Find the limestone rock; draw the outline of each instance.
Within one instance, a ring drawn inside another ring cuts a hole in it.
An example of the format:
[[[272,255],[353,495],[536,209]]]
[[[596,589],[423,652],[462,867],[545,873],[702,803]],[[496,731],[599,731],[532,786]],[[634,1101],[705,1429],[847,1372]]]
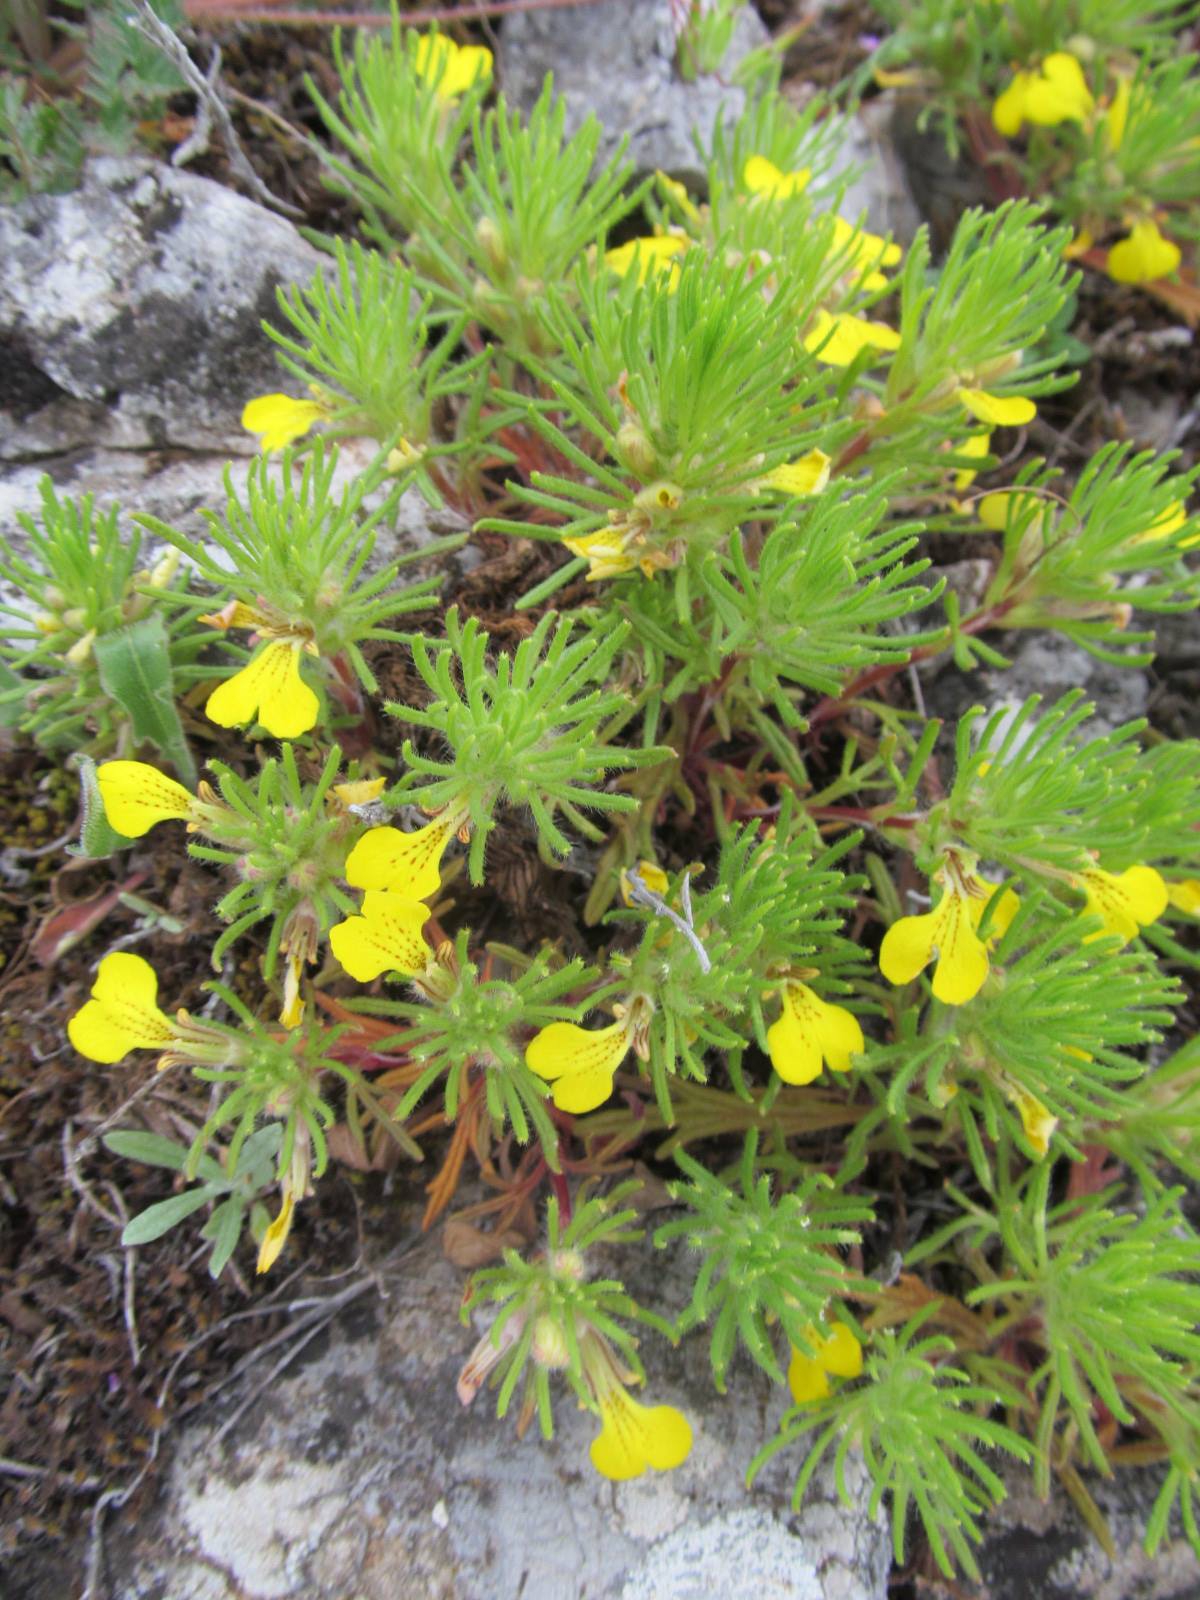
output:
[[[500,83],[509,101],[528,110],[540,94],[546,73],[552,71],[556,90],[565,97],[567,134],[573,134],[591,112],[604,126],[600,157],[612,155],[622,135],[629,135],[629,156],[639,173],[660,169],[682,180],[697,180],[702,175],[692,130],[706,142],[722,107],[734,119],[744,106],[744,92],[727,81],[732,68],[752,50],[766,43],[768,34],[752,5],[742,10],[721,74],[686,83],[675,70],[675,41],[669,0],[602,0],[582,13],[570,10],[519,13],[507,18],[502,29],[497,67]]]
[[[91,163],[77,192],[36,195],[0,213],[0,459],[25,459],[85,445],[104,444],[123,449],[176,447],[252,453],[254,443],[240,429],[241,407],[253,394],[282,387],[283,374],[259,323],[276,313],[275,286],[307,281],[321,259],[290,223],[212,181],[143,159],[102,158]]]
[[[454,1377],[474,1338],[456,1320],[464,1280],[428,1239],[407,1257],[370,1329],[341,1327],[321,1356],[273,1384],[219,1447],[213,1442],[219,1419],[195,1424],[180,1440],[161,1513],[121,1543],[111,1536],[113,1588],[126,1600],[418,1600],[577,1600],[694,1600],[759,1593],[787,1600],[885,1600],[890,1548],[885,1527],[867,1515],[863,1473],[852,1459],[848,1474],[860,1501],[849,1511],[835,1500],[831,1481],[821,1476],[798,1514],[790,1510],[790,1491],[801,1457],[777,1459],[748,1492],[744,1469],[783,1409],[785,1396],[746,1361],[737,1363],[725,1399],[714,1394],[702,1335],[676,1350],[649,1334],[643,1341],[648,1398],[680,1405],[691,1417],[696,1440],[689,1460],[674,1472],[613,1484],[594,1473],[586,1454],[596,1420],[559,1392],[554,1441],[517,1440],[510,1422],[497,1422],[488,1390],[466,1411],[455,1400]],[[686,1251],[663,1258],[646,1245],[611,1262],[655,1308],[676,1307],[686,1294]]]

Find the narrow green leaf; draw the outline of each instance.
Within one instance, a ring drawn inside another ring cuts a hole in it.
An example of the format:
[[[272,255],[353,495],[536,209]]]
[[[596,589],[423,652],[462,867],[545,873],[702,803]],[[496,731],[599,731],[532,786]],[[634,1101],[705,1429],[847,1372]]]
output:
[[[126,1226],[121,1236],[122,1246],[134,1246],[148,1243],[159,1238],[200,1208],[211,1198],[211,1189],[206,1184],[171,1197],[148,1208],[133,1218]]]
[[[26,708],[25,696],[28,686],[19,674],[4,662],[0,662],[0,727],[15,727],[20,723]]]
[[[101,684],[129,715],[135,737],[152,742],[173,764],[182,782],[192,787],[196,782],[196,769],[174,702],[173,680],[167,635],[161,618],[152,614],[96,640],[94,651]]]
[[[102,1141],[106,1149],[121,1157],[148,1165],[167,1168],[174,1171],[182,1171],[186,1163],[188,1152],[186,1148],[163,1136],[148,1132],[133,1130],[117,1130],[103,1136]]]
[[[214,1243],[208,1266],[210,1277],[218,1279],[231,1257],[240,1237],[245,1208],[240,1196],[232,1195],[215,1208],[204,1228],[204,1236]]]

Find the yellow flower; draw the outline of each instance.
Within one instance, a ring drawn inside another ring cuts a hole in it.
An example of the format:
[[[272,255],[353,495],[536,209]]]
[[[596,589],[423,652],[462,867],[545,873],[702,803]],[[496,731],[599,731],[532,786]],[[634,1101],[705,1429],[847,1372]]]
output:
[[[805,1329],[805,1339],[816,1354],[810,1356],[793,1346],[787,1376],[788,1385],[794,1402],[799,1406],[822,1398],[829,1393],[829,1376],[850,1379],[859,1376],[863,1370],[862,1348],[852,1331],[844,1322],[833,1322],[829,1335],[822,1336],[811,1324]]]
[[[1095,242],[1093,234],[1087,228],[1081,228],[1074,234],[1072,238],[1063,248],[1062,254],[1064,259],[1073,260],[1085,255],[1093,246]]]
[[[431,950],[421,931],[430,914],[429,908],[422,903],[385,890],[369,890],[364,895],[360,914],[344,920],[330,928],[329,939],[333,954],[347,972],[358,982],[369,982],[385,971],[401,972],[410,977],[419,975],[428,966]]]
[[[1168,901],[1172,906],[1188,915],[1200,916],[1200,879],[1185,879],[1167,885]]]
[[[784,1082],[795,1085],[809,1084],[821,1073],[824,1062],[834,1071],[843,1072],[850,1070],[851,1056],[864,1052],[865,1044],[861,1026],[849,1010],[824,1000],[804,983],[791,981],[782,986],[782,1014],[767,1032],[768,1051],[775,1070]]]
[[[250,400],[243,409],[241,423],[246,430],[260,435],[260,447],[264,453],[281,450],[306,433],[317,422],[329,418],[328,409],[319,401],[296,399],[281,393],[273,393]]]
[[[285,1179],[280,1212],[267,1228],[261,1242],[256,1267],[256,1274],[261,1275],[268,1271],[282,1252],[291,1228],[295,1205],[295,1197],[291,1186]]]
[[[605,252],[604,261],[609,270],[623,277],[635,270],[638,283],[644,283],[651,273],[667,275],[667,289],[675,289],[679,275],[678,265],[674,258],[689,249],[689,241],[680,235],[665,235],[639,237]]]
[[[129,952],[112,952],[101,960],[88,1002],[68,1021],[67,1034],[74,1048],[88,1059],[105,1064],[116,1063],[131,1050],[141,1048],[162,1050],[176,1039],[176,1028],[157,1005],[157,977],[152,967],[142,958]]]
[[[931,912],[918,916],[902,917],[887,930],[880,949],[879,962],[883,974],[895,985],[910,983],[937,956],[932,986],[934,997],[946,1004],[961,1005],[972,999],[983,985],[989,971],[988,948],[976,933],[985,910],[997,887],[964,869],[950,857],[934,877],[944,885],[942,896]],[[1013,890],[1004,889],[992,915],[990,938],[1003,936],[1018,910],[1019,901]]]
[[[1043,1157],[1048,1153],[1050,1140],[1059,1121],[1032,1093],[1014,1088],[1011,1095],[1019,1113],[1026,1136],[1039,1157]]]
[[[991,430],[980,433],[973,434],[956,447],[955,454],[977,460],[985,458],[990,453]],[[953,482],[953,486],[956,492],[963,492],[977,477],[977,470],[972,468],[961,468],[956,471]]]
[[[625,574],[635,569],[637,565],[635,558],[628,552],[629,532],[611,528],[575,538],[564,538],[561,543],[573,554],[587,559],[589,563],[587,581],[592,582]]]
[[[242,669],[217,687],[209,697],[205,707],[206,715],[219,726],[229,727],[257,721],[275,738],[290,739],[305,733],[315,725],[320,705],[317,695],[303,680],[300,673],[300,652],[315,653],[315,647],[295,639],[275,638],[265,643]]]
[[[1106,270],[1109,276],[1119,283],[1138,284],[1151,282],[1174,273],[1181,263],[1180,247],[1162,235],[1154,219],[1143,219],[1133,223],[1128,236],[1112,246],[1108,252]]]
[[[373,827],[359,839],[347,858],[345,870],[346,881],[353,887],[372,890],[387,890],[401,898],[419,902],[427,898],[439,888],[441,858],[450,839],[466,821],[468,813],[462,808],[447,808],[428,824],[410,833],[390,826]]]
[[[656,170],[655,177],[663,191],[674,204],[682,215],[695,224],[701,221],[700,212],[683,183],[671,178],[660,170]]]
[[[1105,132],[1109,150],[1115,152],[1123,141],[1127,123],[1130,104],[1132,83],[1130,78],[1123,76],[1119,78],[1113,99],[1105,115]]]
[[[597,1398],[603,1427],[590,1446],[590,1461],[600,1474],[613,1481],[624,1481],[638,1476],[648,1468],[664,1471],[678,1467],[689,1455],[692,1444],[692,1430],[685,1416],[675,1407],[668,1405],[646,1406],[632,1399],[623,1387],[616,1385]]]
[[[194,820],[198,814],[198,802],[183,786],[148,764],[129,760],[114,760],[103,763],[97,768],[96,777],[107,820],[114,829],[129,838],[141,838],[159,821],[171,819]]]
[[[654,893],[664,897],[669,887],[669,879],[667,873],[652,861],[644,859],[638,862],[636,871],[643,885]],[[621,896],[626,906],[631,906],[633,902],[631,896],[632,885],[630,872],[622,870],[619,880]]]
[[[895,266],[902,260],[902,251],[899,245],[847,222],[837,214],[833,218],[833,248],[831,254],[846,260],[846,273],[863,288],[869,291],[882,290],[888,286],[888,280],[878,269],[882,266]]]
[[[831,458],[819,449],[813,449],[793,461],[778,465],[765,475],[762,481],[764,485],[795,497],[801,497],[820,493],[828,484],[831,468]]]
[[[612,1095],[614,1075],[630,1048],[630,1030],[627,1022],[622,1020],[600,1030],[588,1030],[568,1022],[556,1022],[542,1028],[527,1045],[525,1059],[530,1070],[543,1079],[553,1083],[552,1098],[557,1109],[573,1114],[584,1114],[602,1105]]]
[[[846,313],[831,314],[823,308],[817,308],[811,327],[804,337],[804,347],[823,363],[836,366],[848,366],[864,348],[893,351],[900,346],[900,335],[887,324]]]
[[[1029,423],[1036,415],[1036,405],[1030,398],[1014,395],[996,395],[974,387],[958,387],[955,392],[956,397],[971,415],[991,428],[1002,426],[1019,426]]]
[[[397,444],[390,449],[385,464],[388,472],[399,475],[415,466],[423,460],[426,452],[424,446],[415,446],[402,437]]]
[[[387,787],[387,779],[383,777],[372,779],[360,779],[333,785],[332,792],[347,810],[354,806],[368,805],[379,798]]]
[[[444,34],[424,34],[417,40],[412,59],[415,72],[435,93],[439,100],[452,101],[484,79],[491,79],[494,59],[490,50],[481,46],[460,46]]]
[[[1165,540],[1173,535],[1189,521],[1186,505],[1181,501],[1175,501],[1170,503],[1150,527],[1131,538],[1130,542],[1135,545]],[[1185,549],[1200,541],[1200,535],[1180,541],[1180,548]]]
[[[811,178],[811,169],[799,168],[785,173],[768,159],[760,155],[753,155],[747,159],[743,168],[742,178],[745,187],[755,194],[770,200],[790,198],[803,192]]]
[[[993,104],[992,121],[998,132],[1009,138],[1015,137],[1025,121],[1040,126],[1056,126],[1065,121],[1083,122],[1094,108],[1094,99],[1087,85],[1080,62],[1068,52],[1055,52],[1044,59],[1039,69],[1032,71],[1020,70]]]
[[[1087,912],[1101,917],[1104,927],[1100,932],[1089,935],[1085,942],[1116,933],[1125,944],[1136,937],[1141,927],[1155,921],[1166,909],[1168,902],[1167,886],[1158,872],[1149,866],[1135,865],[1116,875],[1098,868],[1091,868],[1078,875],[1073,883],[1085,894]]]
[[[304,1001],[300,986],[301,974],[305,959],[304,947],[298,942],[285,956],[283,1004],[279,1020],[284,1027],[291,1030],[301,1025],[304,1013]]]

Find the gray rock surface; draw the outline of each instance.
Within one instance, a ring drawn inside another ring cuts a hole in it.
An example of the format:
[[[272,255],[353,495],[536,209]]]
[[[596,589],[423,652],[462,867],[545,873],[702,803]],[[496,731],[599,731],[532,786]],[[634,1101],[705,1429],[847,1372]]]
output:
[[[565,97],[567,134],[573,134],[591,112],[604,127],[600,156],[611,156],[623,134],[629,136],[628,155],[640,173],[659,169],[685,180],[702,176],[692,131],[707,141],[723,105],[728,117],[738,116],[744,104],[744,93],[728,81],[728,73],[752,50],[768,42],[767,32],[752,5],[742,10],[721,74],[685,83],[675,70],[675,41],[669,0],[603,0],[581,12],[572,9],[521,13],[506,18],[501,34],[497,66],[500,83],[509,101],[527,110],[537,99],[547,72],[553,72],[556,89]]]
[[[27,459],[86,445],[253,452],[253,441],[240,430],[240,413],[248,397],[281,387],[282,373],[259,323],[274,314],[276,285],[307,281],[321,258],[289,223],[212,181],[146,160],[103,158],[89,165],[81,189],[69,194],[35,196],[0,213],[0,459]]]
[[[590,1600],[708,1600],[752,1594],[779,1600],[885,1600],[889,1563],[888,1532],[866,1516],[862,1472],[851,1461],[849,1476],[861,1501],[850,1511],[836,1501],[829,1478],[820,1478],[799,1514],[789,1508],[798,1455],[775,1461],[750,1492],[744,1488],[745,1467],[783,1410],[785,1395],[746,1363],[738,1364],[725,1400],[713,1393],[704,1339],[692,1338],[677,1352],[652,1333],[643,1339],[648,1399],[680,1405],[690,1415],[696,1438],[690,1459],[676,1471],[613,1484],[595,1474],[586,1455],[596,1422],[565,1394],[557,1400],[555,1440],[544,1444],[534,1428],[524,1442],[494,1416],[490,1391],[464,1411],[455,1397],[455,1375],[476,1337],[456,1320],[464,1279],[429,1238],[400,1265],[370,1327],[342,1325],[317,1359],[275,1382],[218,1445],[219,1417],[190,1427],[178,1443],[162,1508],[130,1534],[113,1526],[109,1542],[113,1594],[123,1600]],[[665,1260],[645,1243],[613,1259],[636,1293],[676,1307],[686,1296],[682,1252]]]
[[[37,520],[40,510],[39,482],[48,472],[60,494],[78,498],[91,492],[102,509],[115,502],[126,512],[152,515],[191,537],[206,531],[205,509],[221,513],[226,503],[226,471],[236,492],[243,495],[251,457],[233,456],[227,451],[141,451],[96,448],[72,450],[54,457],[13,466],[0,473],[0,541],[27,556],[27,541],[17,518],[20,513]],[[449,510],[437,511],[428,506],[417,489],[405,492],[392,523],[380,526],[369,570],[374,570],[406,552],[422,548],[444,534],[466,531],[461,519]],[[372,441],[342,441],[334,484],[347,485],[367,466],[375,451]],[[159,551],[153,540],[146,547],[150,553]]]
[[[1048,1502],[1039,1500],[1028,1483],[1010,1475],[1010,1494],[991,1518],[979,1558],[990,1600],[1194,1600],[1200,1593],[1200,1563],[1175,1524],[1152,1559],[1141,1547],[1147,1522],[1163,1476],[1160,1469],[1123,1470],[1112,1481],[1088,1477],[1087,1486],[1108,1523],[1117,1554],[1111,1560],[1085,1528],[1062,1490],[1054,1489]]]
[[[950,729],[961,715],[974,705],[1017,707],[1036,692],[1048,706],[1072,688],[1082,688],[1098,709],[1088,725],[1089,734],[1107,732],[1145,713],[1151,688],[1145,669],[1135,666],[1124,667],[1097,659],[1065,637],[1051,633],[1036,632],[989,636],[987,641],[1006,655],[1011,664],[1007,669],[986,668],[963,674],[941,657],[920,671],[927,714],[944,718]]]

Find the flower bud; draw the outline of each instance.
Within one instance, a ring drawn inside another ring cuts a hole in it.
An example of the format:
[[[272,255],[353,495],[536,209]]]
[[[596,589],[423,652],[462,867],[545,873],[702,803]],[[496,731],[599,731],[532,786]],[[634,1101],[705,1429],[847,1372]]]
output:
[[[531,1351],[534,1360],[542,1367],[552,1369],[561,1369],[569,1365],[569,1351],[564,1332],[556,1319],[547,1315],[537,1317],[533,1327]]]
[[[664,480],[652,484],[634,496],[633,504],[637,509],[652,513],[661,513],[675,511],[684,499],[684,491],[676,484]]]
[[[557,1276],[567,1278],[577,1282],[582,1280],[587,1273],[582,1253],[573,1249],[562,1249],[552,1253],[550,1260],[551,1271]]]
[[[490,217],[484,216],[478,220],[475,231],[476,240],[483,251],[490,267],[497,276],[503,275],[507,269],[509,258],[501,232],[494,221]]]
[[[96,635],[94,627],[77,640],[66,652],[65,658],[72,666],[82,666],[88,661],[92,653],[92,648]]]
[[[180,563],[180,552],[172,548],[165,552],[154,565],[148,576],[149,586],[158,589],[167,588],[173,580]]]
[[[614,446],[614,455],[626,469],[642,477],[648,477],[655,471],[657,464],[657,454],[652,442],[646,432],[637,422],[631,420],[624,423],[617,433]]]

